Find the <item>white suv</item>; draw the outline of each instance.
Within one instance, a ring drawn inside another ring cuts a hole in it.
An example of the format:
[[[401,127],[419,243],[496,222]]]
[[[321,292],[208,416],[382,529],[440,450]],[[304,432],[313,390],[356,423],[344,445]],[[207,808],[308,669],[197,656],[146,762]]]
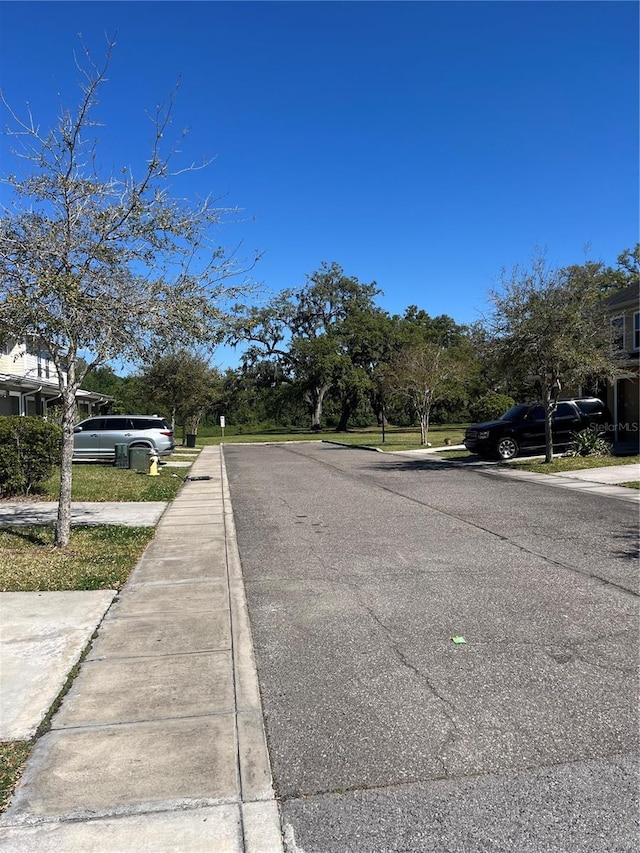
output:
[[[171,455],[175,445],[173,432],[168,422],[164,419],[155,415],[105,415],[86,419],[74,427],[74,461],[89,460],[100,460],[115,461],[115,444],[126,444],[132,447],[146,448],[162,457]]]

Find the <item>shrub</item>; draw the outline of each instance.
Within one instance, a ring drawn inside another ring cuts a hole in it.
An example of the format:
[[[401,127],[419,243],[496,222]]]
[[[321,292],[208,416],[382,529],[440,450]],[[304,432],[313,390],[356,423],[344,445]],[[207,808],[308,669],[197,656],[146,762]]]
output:
[[[469,412],[474,422],[483,422],[494,421],[498,419],[510,408],[515,404],[514,399],[507,395],[500,394],[493,391],[489,391],[469,406]]]
[[[586,429],[578,433],[573,434],[571,443],[568,450],[568,455],[575,457],[584,457],[589,456],[602,457],[611,455],[611,445],[595,429]]]
[[[49,477],[55,464],[59,462],[61,447],[61,429],[56,425],[35,417],[0,416],[0,497],[7,497],[19,495],[29,495],[36,485]]]

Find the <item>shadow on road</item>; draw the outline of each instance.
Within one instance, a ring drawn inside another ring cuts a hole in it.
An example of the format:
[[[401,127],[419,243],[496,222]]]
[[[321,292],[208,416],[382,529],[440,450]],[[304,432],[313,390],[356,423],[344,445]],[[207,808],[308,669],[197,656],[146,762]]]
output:
[[[363,466],[370,470],[383,471],[431,471],[452,470],[451,463],[439,460],[431,459],[402,457],[390,455],[373,464]]]
[[[630,560],[638,560],[640,556],[639,547],[639,539],[638,530],[635,525],[628,525],[620,532],[615,535],[615,539],[619,546],[619,550],[615,551],[617,557]]]

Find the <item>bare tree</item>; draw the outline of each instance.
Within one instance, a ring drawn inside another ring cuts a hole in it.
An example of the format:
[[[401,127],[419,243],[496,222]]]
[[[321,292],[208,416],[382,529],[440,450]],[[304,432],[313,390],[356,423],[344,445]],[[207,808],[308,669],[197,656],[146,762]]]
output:
[[[237,258],[213,243],[211,229],[221,223],[230,211],[215,206],[215,200],[209,197],[190,203],[170,195],[170,186],[181,172],[201,167],[172,168],[177,148],[164,152],[164,139],[169,129],[173,97],[154,114],[152,147],[138,175],[133,167],[104,175],[98,165],[97,139],[91,137],[98,91],[105,81],[113,43],[109,43],[103,64],[95,64],[86,50],[78,67],[83,76],[77,110],[63,109],[54,128],[42,133],[30,113],[23,119],[3,101],[11,116],[15,153],[27,167],[26,178],[11,173],[3,178],[13,192],[13,207],[2,209],[0,221],[0,338],[9,339],[33,338],[48,352],[57,369],[62,403],[63,445],[61,459],[61,483],[55,543],[64,547],[69,542],[75,397],[87,372],[113,358],[145,358],[152,349],[191,347],[194,342],[215,342],[223,315],[223,299],[236,298],[247,288]]]
[[[389,394],[407,399],[420,421],[421,444],[427,445],[431,411],[434,404],[450,399],[459,393],[467,370],[467,361],[454,349],[449,349],[437,342],[427,340],[404,348],[396,353],[385,372],[385,385]]]

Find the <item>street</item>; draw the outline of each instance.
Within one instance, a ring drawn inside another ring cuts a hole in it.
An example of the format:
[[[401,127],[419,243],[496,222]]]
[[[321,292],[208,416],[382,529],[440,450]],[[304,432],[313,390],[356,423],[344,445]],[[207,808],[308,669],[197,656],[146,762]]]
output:
[[[482,851],[629,851],[637,849],[638,567],[636,556],[637,506],[608,498],[507,479],[440,462],[316,443],[224,447],[254,642],[270,755],[289,853],[402,853]]]

